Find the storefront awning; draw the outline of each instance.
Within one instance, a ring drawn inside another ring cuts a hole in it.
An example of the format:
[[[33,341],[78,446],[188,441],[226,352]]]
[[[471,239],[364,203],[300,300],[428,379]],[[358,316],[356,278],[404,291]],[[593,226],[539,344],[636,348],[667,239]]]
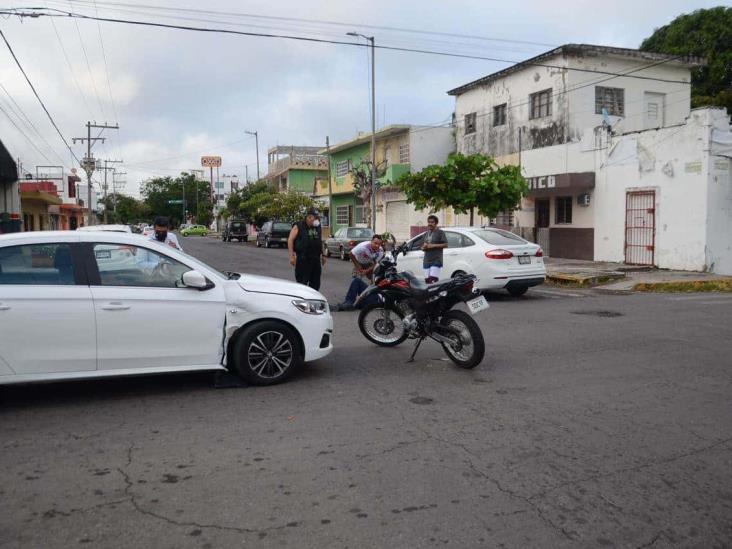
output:
[[[541,196],[553,196],[565,194],[575,194],[587,191],[595,187],[595,172],[582,172],[580,173],[569,173],[532,177],[527,178],[530,188],[528,196],[532,197]]]

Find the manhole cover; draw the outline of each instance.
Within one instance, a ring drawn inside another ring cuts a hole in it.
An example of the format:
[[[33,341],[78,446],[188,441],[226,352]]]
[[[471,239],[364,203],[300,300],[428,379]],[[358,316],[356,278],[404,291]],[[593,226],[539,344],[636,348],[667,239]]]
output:
[[[603,318],[611,318],[620,317],[624,314],[616,311],[600,310],[588,310],[586,311],[572,311],[572,314],[583,315],[595,316]]]

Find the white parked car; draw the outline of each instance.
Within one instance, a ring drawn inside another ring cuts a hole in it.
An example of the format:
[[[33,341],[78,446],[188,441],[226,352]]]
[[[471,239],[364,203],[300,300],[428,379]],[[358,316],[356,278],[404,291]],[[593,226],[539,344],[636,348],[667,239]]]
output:
[[[325,297],[307,286],[275,278],[220,272],[174,248],[125,233],[49,231],[0,235],[0,384],[198,370],[233,370],[251,383],[265,385],[287,380],[303,363],[324,357],[332,351],[333,322]]]
[[[99,225],[95,225],[80,227],[75,230],[80,231],[100,231],[111,232],[132,233],[133,231],[129,225],[117,224],[101,224]]]
[[[506,289],[512,296],[521,296],[531,287],[541,284],[545,281],[546,271],[541,248],[508,231],[489,227],[442,227],[448,241],[448,248],[444,250],[442,278],[452,277],[459,273],[475,274],[478,278],[476,286],[482,290]],[[399,270],[410,271],[418,276],[422,274],[422,265],[424,253],[421,249],[426,232],[408,241],[408,251],[396,259]]]

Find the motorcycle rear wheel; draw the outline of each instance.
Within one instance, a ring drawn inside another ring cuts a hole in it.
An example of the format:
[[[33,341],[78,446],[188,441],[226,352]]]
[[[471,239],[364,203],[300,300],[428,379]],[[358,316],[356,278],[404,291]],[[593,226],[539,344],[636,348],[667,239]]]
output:
[[[392,305],[383,303],[376,303],[365,306],[361,311],[358,320],[358,325],[361,332],[367,340],[377,345],[385,347],[391,347],[401,344],[409,335],[402,321],[404,316],[402,311]]]
[[[477,366],[483,360],[485,353],[485,342],[479,326],[471,316],[463,311],[457,310],[450,310],[441,317],[440,324],[456,331],[454,335],[456,341],[454,345],[442,343],[442,347],[449,358],[457,365],[466,369],[471,369]]]

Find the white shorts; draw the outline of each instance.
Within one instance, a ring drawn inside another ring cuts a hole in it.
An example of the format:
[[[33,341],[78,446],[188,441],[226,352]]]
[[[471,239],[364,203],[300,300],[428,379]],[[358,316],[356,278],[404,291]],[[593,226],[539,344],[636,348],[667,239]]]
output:
[[[435,266],[430,266],[429,268],[425,268],[424,270],[425,278],[428,278],[433,277],[439,279],[442,268],[443,267]]]

